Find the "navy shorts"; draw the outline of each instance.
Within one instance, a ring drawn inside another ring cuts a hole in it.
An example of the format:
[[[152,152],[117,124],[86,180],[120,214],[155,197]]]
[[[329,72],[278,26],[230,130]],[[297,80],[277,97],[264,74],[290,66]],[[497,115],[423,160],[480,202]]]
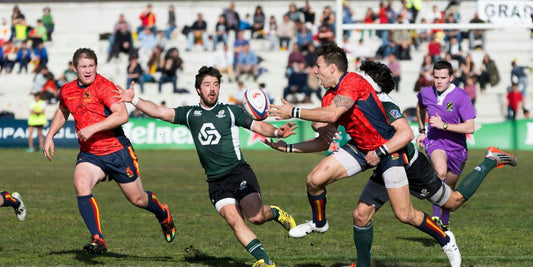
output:
[[[260,193],[259,183],[258,182],[255,174],[248,164],[241,164],[224,176],[215,180],[208,180],[209,190],[209,196],[212,203],[219,212],[224,205],[233,204],[237,205],[244,197],[252,193]]]
[[[129,183],[135,181],[139,176],[138,159],[132,146],[127,147],[107,155],[98,155],[88,152],[82,152],[78,154],[76,164],[84,162],[88,162],[99,167],[105,174],[109,180],[114,180],[118,183]]]

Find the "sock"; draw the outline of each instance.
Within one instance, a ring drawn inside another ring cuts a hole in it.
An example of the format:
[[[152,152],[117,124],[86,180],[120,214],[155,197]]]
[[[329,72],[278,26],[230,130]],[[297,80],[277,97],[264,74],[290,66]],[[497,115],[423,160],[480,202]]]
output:
[[[450,215],[450,211],[448,210],[442,209],[442,213],[440,219],[441,217],[442,224],[445,226],[449,225]]]
[[[101,238],[105,238],[104,237],[101,231],[100,218],[99,208],[97,202],[92,194],[85,196],[77,196],[78,203],[78,207],[81,215],[91,235],[91,237],[98,234]]]
[[[0,191],[0,196],[2,197],[3,201],[2,207],[5,207],[10,206],[14,208],[18,208],[20,206],[20,202],[19,201],[12,197],[10,193],[6,191],[2,191],[1,193]]]
[[[271,260],[270,259],[264,250],[263,246],[262,245],[258,239],[254,239],[246,246],[246,250],[257,260],[263,259],[268,265],[272,264]]]
[[[307,196],[312,209],[313,219],[314,224],[315,222],[316,227],[321,227],[325,225],[327,221],[326,220],[326,213],[325,209],[327,201],[326,189],[322,194],[321,194],[317,196],[313,196],[309,194]]]
[[[467,201],[477,190],[484,179],[493,168],[497,166],[496,160],[485,158],[482,163],[475,167],[474,170],[464,177],[461,182],[456,188],[455,190],[461,193]]]
[[[353,234],[355,246],[356,246],[357,258],[356,266],[361,267],[371,267],[371,250],[373,239],[373,226],[372,222],[367,226],[363,227],[359,227],[354,224]]]
[[[273,213],[273,220],[277,221],[279,217],[279,213],[277,209],[271,208],[271,209]]]
[[[164,221],[168,216],[167,212],[162,207],[160,202],[155,194],[149,191],[145,191],[148,196],[148,203],[146,208],[145,209],[155,214],[156,217],[160,223]]]
[[[434,238],[440,245],[442,247],[447,244],[450,240],[450,238],[442,231],[440,227],[436,225],[434,221],[425,213],[424,214],[424,219],[420,225],[415,228],[417,228],[423,232],[428,234]]]
[[[432,215],[433,213],[432,217],[438,217],[440,218],[441,211],[441,207],[437,205],[433,204],[433,211]]]

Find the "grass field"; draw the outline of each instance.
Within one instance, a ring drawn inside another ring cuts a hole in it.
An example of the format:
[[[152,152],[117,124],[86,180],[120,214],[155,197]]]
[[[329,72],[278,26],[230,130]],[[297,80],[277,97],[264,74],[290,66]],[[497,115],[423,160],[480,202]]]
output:
[[[219,217],[208,199],[205,177],[194,151],[139,151],[141,174],[145,188],[154,192],[172,209],[178,232],[173,243],[165,242],[156,219],[150,213],[129,204],[113,181],[99,184],[94,191],[101,210],[102,228],[108,243],[109,253],[99,256],[89,256],[81,251],[81,247],[89,241],[89,234],[79,214],[72,182],[73,167],[77,151],[59,148],[53,162],[48,163],[40,153],[26,154],[23,149],[0,149],[0,190],[21,192],[29,213],[25,222],[18,222],[10,208],[0,209],[0,266],[16,265],[33,266],[52,265],[203,266],[249,266],[255,261],[236,240],[227,224]],[[533,212],[531,208],[533,181],[531,176],[533,156],[532,152],[515,152],[519,162],[517,167],[494,169],[471,200],[451,216],[452,228],[463,257],[463,266],[533,266]],[[328,219],[331,227],[326,234],[314,234],[302,239],[293,239],[277,224],[272,222],[259,226],[251,225],[268,253],[279,266],[346,266],[356,257],[353,243],[351,214],[370,172],[332,184],[328,188]],[[255,170],[260,182],[265,203],[278,205],[293,215],[298,224],[311,217],[305,191],[305,176],[320,159],[323,154],[288,154],[271,151],[244,151],[245,158]],[[398,223],[387,204],[375,217],[373,255],[376,266],[447,266],[447,259],[436,242],[414,228]],[[469,172],[483,157],[484,151],[473,150],[464,173]],[[429,202],[413,199],[415,206],[427,212],[432,211]]]

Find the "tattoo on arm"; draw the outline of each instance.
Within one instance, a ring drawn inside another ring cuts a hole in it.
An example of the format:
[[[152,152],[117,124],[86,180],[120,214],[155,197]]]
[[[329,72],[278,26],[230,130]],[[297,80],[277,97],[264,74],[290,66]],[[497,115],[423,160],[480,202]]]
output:
[[[346,109],[350,109],[354,104],[354,102],[351,98],[339,95],[338,95],[334,97],[333,102],[335,103],[336,107],[346,107]]]

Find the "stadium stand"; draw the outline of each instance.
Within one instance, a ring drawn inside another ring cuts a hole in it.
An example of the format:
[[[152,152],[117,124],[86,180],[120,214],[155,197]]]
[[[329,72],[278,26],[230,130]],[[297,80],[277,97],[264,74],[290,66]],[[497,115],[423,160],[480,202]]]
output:
[[[63,72],[75,49],[82,47],[89,47],[95,50],[99,58],[99,73],[122,86],[126,86],[126,68],[128,60],[127,55],[122,55],[106,64],[108,40],[100,40],[100,36],[111,32],[119,13],[123,13],[133,29],[140,25],[139,17],[147,2],[110,2],[26,3],[17,4],[31,23],[41,17],[43,8],[49,6],[55,22],[54,38],[52,42],[47,43],[49,58],[48,68],[58,77]],[[190,93],[173,94],[170,84],[164,85],[162,94],[157,94],[157,83],[145,83],[145,93],[140,95],[157,103],[164,101],[170,106],[189,104],[196,104],[197,97],[194,91],[194,75],[200,66],[209,64],[212,51],[205,52],[198,45],[186,53],[186,39],[180,30],[187,24],[194,20],[200,5],[210,33],[214,33],[214,27],[219,16],[227,5],[225,1],[157,1],[152,3],[154,12],[157,17],[157,28],[163,30],[167,28],[168,5],[175,4],[177,28],[172,35],[173,38],[166,43],[166,48],[177,47],[184,62],[184,69],[178,75],[178,88],[186,88]],[[478,95],[476,106],[479,118],[477,122],[494,122],[504,120],[505,97],[506,89],[511,83],[510,79],[511,61],[516,57],[521,65],[533,65],[533,44],[529,30],[490,30],[486,32],[485,51],[470,51],[477,66],[481,64],[482,57],[487,53],[494,59],[499,69],[501,80],[497,87],[488,87],[485,93]],[[289,51],[269,51],[270,44],[267,40],[250,39],[251,46],[263,60],[260,64],[264,71],[255,83],[252,78],[244,79],[245,87],[257,87],[258,83],[264,83],[278,103],[288,82],[285,76],[285,67]],[[13,112],[18,119],[25,119],[28,115],[27,104],[31,98],[30,92],[33,84],[33,74],[18,74],[14,72],[10,74],[0,73],[0,111]],[[416,94],[412,90],[417,79],[424,52],[423,48],[411,51],[412,60],[402,61],[401,91],[392,93],[393,97],[403,109],[416,106]],[[274,14],[278,23],[292,1],[261,1],[260,3],[267,17]],[[378,1],[354,1],[350,3],[355,11],[354,19],[361,21],[368,6],[378,11]],[[463,1],[460,10],[463,22],[467,22],[473,17],[476,10],[476,1]],[[235,1],[236,9],[243,18],[246,13],[253,14],[257,3],[253,1]],[[236,90],[237,84],[223,79],[221,94],[221,100],[227,102],[228,97]],[[326,4],[335,7],[334,1],[316,1],[310,0],[310,4],[317,14],[316,20]],[[0,3],[0,18],[10,18],[14,3]],[[377,37],[364,39],[373,55],[381,43]],[[449,1],[431,1],[429,5],[425,2],[421,14],[431,9],[430,5],[437,4],[442,11]],[[356,44],[360,33],[353,33],[347,43]],[[313,104],[300,104],[305,107],[319,106],[319,99],[312,97]],[[56,107],[52,105],[47,108],[47,117],[51,119]],[[304,6],[304,1],[294,1],[298,7]],[[468,49],[468,40],[463,40],[463,48]],[[399,9],[400,1],[394,1],[395,8]],[[233,44],[233,34],[230,34],[229,44]],[[533,74],[529,74],[530,85]],[[82,18],[76,18],[81,14]]]

